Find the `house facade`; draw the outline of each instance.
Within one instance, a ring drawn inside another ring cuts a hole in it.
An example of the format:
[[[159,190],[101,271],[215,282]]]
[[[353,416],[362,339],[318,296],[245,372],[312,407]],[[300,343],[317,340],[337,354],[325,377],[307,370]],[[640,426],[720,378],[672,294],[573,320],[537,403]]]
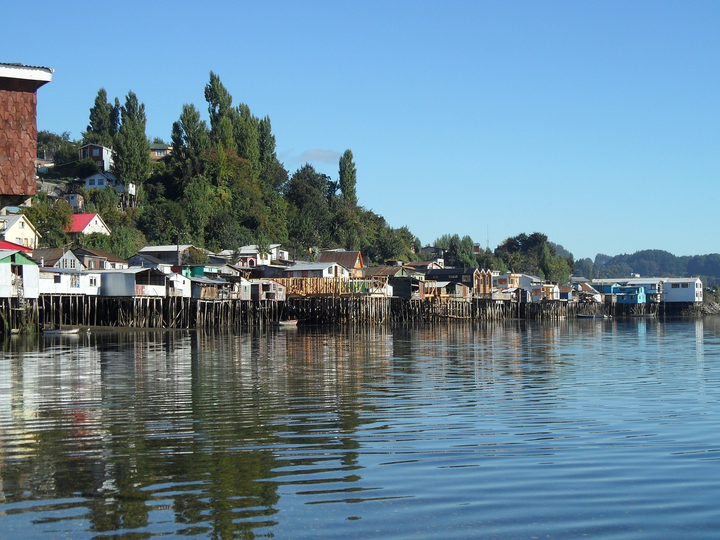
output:
[[[38,245],[40,236],[33,224],[22,214],[11,214],[0,216],[0,239],[10,242],[21,245],[32,250],[36,249]]]
[[[0,200],[0,207],[21,204],[37,192],[36,171],[37,143],[37,90],[52,80],[53,70],[49,68],[29,66],[18,64],[0,63],[0,135]]]
[[[37,264],[26,254],[20,251],[14,250],[0,250],[0,298],[24,298],[37,299],[39,294],[39,273]]]
[[[53,268],[79,271],[84,269],[84,266],[72,250],[61,248],[43,248],[37,249],[33,253],[33,258],[41,268]]]
[[[99,169],[104,172],[108,172],[111,170],[114,163],[113,158],[113,150],[110,148],[95,144],[87,144],[80,147],[78,151],[79,158],[80,160],[89,159],[95,162]]]
[[[665,278],[663,282],[662,297],[662,301],[667,302],[687,302],[698,303],[703,301],[703,288],[702,281],[698,278]]]
[[[39,267],[39,293],[51,295],[74,295],[97,296],[99,293],[101,281],[101,276],[97,273],[91,273],[48,267]]]
[[[365,267],[362,256],[361,251],[327,250],[324,251],[320,252],[317,262],[322,263],[335,262],[341,265],[349,271],[352,278],[363,278],[363,270]]]
[[[87,270],[106,270],[115,269],[119,270],[126,269],[130,266],[125,260],[121,259],[113,254],[102,250],[83,248],[78,248],[73,251],[77,258],[80,260]]]
[[[338,263],[334,262],[318,263],[297,263],[287,268],[284,273],[285,277],[290,278],[331,278],[350,279],[350,274],[348,270]]]
[[[99,214],[95,213],[91,214],[74,214],[70,225],[66,232],[74,239],[80,234],[88,235],[90,234],[97,233],[109,236],[111,232]]]

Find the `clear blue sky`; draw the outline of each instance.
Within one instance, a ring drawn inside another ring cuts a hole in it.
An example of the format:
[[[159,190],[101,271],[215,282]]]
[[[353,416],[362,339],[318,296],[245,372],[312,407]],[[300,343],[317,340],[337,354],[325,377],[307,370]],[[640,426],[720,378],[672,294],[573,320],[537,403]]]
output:
[[[270,116],[279,158],[291,174],[307,161],[336,180],[339,155],[351,148],[357,168],[359,204],[383,216],[394,228],[405,225],[427,245],[443,234],[470,235],[474,241],[494,248],[508,236],[539,231],[580,258],[661,248],[680,256],[720,252],[718,225],[720,162],[720,1],[566,1],[340,1],[72,2],[13,0],[4,4],[0,16],[0,61],[54,68],[54,80],[38,91],[38,128],[80,138],[98,90],[104,86],[111,100],[133,90],[146,107],[148,136],[168,139],[184,103],[192,103],[208,117],[203,91],[211,70],[217,73],[237,104],[246,103],[257,117]]]

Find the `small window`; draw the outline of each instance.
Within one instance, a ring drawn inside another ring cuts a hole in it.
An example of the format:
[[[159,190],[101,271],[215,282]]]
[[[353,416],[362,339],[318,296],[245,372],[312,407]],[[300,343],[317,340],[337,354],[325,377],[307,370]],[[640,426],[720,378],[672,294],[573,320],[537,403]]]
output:
[[[97,286],[97,278],[93,277],[90,277],[89,282],[90,286],[93,287]]]
[[[76,261],[74,259],[70,259],[70,268],[72,269],[76,269]]]
[[[99,157],[100,155],[100,150],[97,148],[93,148],[92,151],[92,155],[95,157]]]
[[[94,186],[95,184],[95,179],[93,178],[92,177],[89,181],[89,185]]]
[[[671,286],[671,288],[676,289],[674,288],[679,288],[679,284],[675,283],[674,282]]]
[[[24,221],[20,221],[19,224],[20,228],[25,228],[25,223]]]
[[[682,286],[682,288],[689,288],[689,284],[687,283],[683,283]]]

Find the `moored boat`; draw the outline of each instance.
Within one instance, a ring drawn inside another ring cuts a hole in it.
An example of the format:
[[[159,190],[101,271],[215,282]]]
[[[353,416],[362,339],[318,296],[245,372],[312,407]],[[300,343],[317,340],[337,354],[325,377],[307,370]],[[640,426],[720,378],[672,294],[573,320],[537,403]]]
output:
[[[76,335],[80,333],[80,328],[76,327],[70,327],[66,328],[46,328],[42,330],[44,335]]]
[[[299,320],[295,319],[285,319],[287,320],[282,320],[273,322],[274,326],[285,327],[292,327],[297,326]]]

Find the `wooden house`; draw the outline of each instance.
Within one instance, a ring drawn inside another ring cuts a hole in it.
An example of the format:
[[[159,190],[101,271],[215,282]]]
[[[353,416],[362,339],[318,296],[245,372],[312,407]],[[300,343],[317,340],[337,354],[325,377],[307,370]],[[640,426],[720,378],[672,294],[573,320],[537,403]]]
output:
[[[695,276],[690,278],[664,278],[662,290],[662,302],[684,302],[699,303],[703,301],[703,288],[702,281]]]
[[[492,273],[488,270],[481,270],[477,268],[445,268],[441,269],[435,269],[429,270],[425,275],[425,280],[442,281],[448,281],[456,283],[461,283],[469,288],[472,294],[477,295],[490,295],[492,292]]]
[[[230,298],[233,290],[232,284],[222,279],[215,279],[203,276],[189,277],[191,284],[191,298],[202,300],[214,300]]]
[[[392,287],[392,296],[409,299],[419,294],[419,283],[425,278],[419,279],[411,273],[411,268],[404,266],[376,266],[365,268],[363,273],[366,280],[380,278],[385,279],[390,287]]]
[[[100,171],[107,172],[111,170],[114,163],[113,156],[113,150],[98,144],[85,144],[78,149],[78,156],[80,160],[90,159],[97,165]]]
[[[87,270],[98,270],[121,269],[125,269],[129,268],[129,264],[124,260],[111,253],[96,249],[82,248],[73,249],[74,253]]]
[[[285,301],[286,297],[286,287],[275,281],[269,280],[257,280],[253,279],[248,281],[250,289],[250,299],[256,301],[262,300]]]
[[[350,272],[350,278],[363,278],[363,270],[365,267],[362,256],[361,251],[328,250],[320,252],[317,263],[323,263],[334,262],[339,264]]]
[[[16,250],[0,250],[0,298],[24,298],[37,299],[39,292],[39,273],[37,264],[26,253]]]

